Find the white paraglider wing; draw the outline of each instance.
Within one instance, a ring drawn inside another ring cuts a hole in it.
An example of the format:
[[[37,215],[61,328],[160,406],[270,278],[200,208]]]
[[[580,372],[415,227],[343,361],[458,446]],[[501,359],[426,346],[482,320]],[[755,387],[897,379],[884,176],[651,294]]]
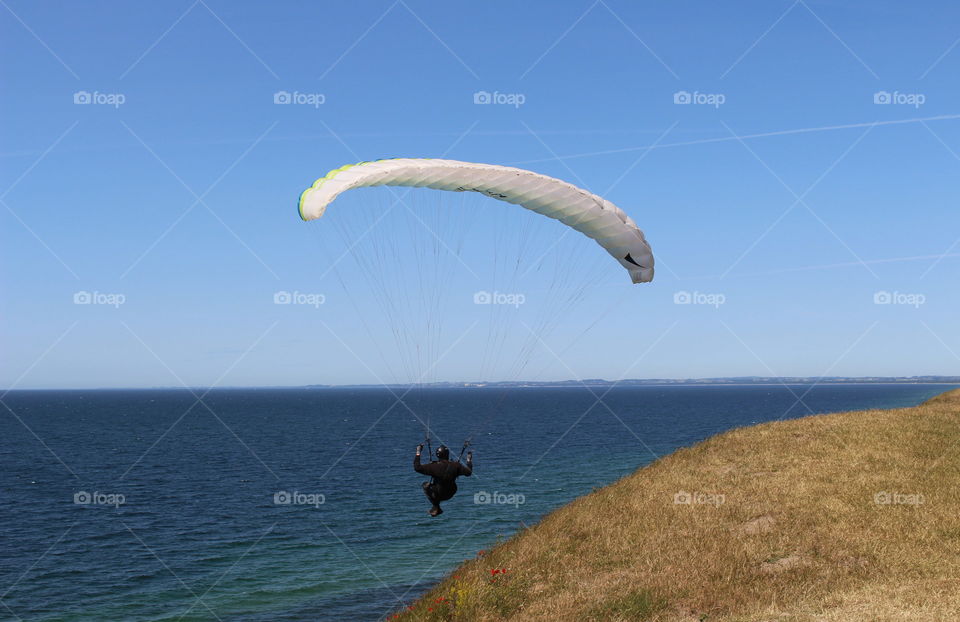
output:
[[[354,188],[386,185],[391,186],[426,187],[439,190],[479,192],[493,198],[517,205],[557,220],[593,239],[627,269],[634,283],[650,282],[654,274],[654,257],[643,233],[631,218],[609,201],[566,182],[526,170],[504,166],[435,159],[398,158],[352,164],[331,171],[301,194],[299,205],[300,216],[305,220],[320,218],[329,204],[342,193]]]

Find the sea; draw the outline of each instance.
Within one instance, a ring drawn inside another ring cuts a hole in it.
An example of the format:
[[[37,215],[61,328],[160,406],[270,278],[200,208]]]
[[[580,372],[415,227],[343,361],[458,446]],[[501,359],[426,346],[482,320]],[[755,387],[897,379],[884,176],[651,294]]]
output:
[[[462,562],[538,521],[542,516],[675,450],[732,428],[817,413],[912,406],[955,386],[917,384],[822,384],[814,385],[695,385],[504,388],[335,388],[10,391],[1,399],[0,427],[0,620],[235,621],[381,620],[418,597]],[[428,434],[432,448],[444,442],[457,456],[468,439],[474,454],[474,476],[459,480],[459,492],[434,519],[412,466],[415,448]]]

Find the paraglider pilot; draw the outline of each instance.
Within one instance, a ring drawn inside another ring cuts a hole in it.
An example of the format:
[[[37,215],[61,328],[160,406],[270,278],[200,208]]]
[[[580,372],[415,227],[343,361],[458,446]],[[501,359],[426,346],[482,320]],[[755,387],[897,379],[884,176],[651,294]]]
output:
[[[456,479],[460,476],[470,476],[472,472],[472,451],[467,454],[466,465],[449,459],[450,455],[449,449],[443,445],[439,446],[436,450],[437,461],[432,461],[428,464],[421,464],[421,453],[424,447],[421,443],[416,450],[413,466],[415,471],[431,477],[431,482],[423,482],[423,489],[432,506],[428,513],[434,517],[440,515],[443,511],[440,506],[440,502],[451,499],[457,491]]]

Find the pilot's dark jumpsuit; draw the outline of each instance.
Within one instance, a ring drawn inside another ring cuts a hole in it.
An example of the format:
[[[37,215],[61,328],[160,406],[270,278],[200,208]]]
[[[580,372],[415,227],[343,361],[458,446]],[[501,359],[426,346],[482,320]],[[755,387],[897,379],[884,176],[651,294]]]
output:
[[[413,466],[416,472],[430,476],[432,480],[423,484],[423,488],[427,497],[433,505],[433,509],[439,513],[440,509],[439,503],[448,500],[454,496],[457,491],[456,478],[460,476],[470,476],[472,472],[472,465],[470,461],[465,465],[457,461],[442,460],[421,465],[420,455],[415,455]]]

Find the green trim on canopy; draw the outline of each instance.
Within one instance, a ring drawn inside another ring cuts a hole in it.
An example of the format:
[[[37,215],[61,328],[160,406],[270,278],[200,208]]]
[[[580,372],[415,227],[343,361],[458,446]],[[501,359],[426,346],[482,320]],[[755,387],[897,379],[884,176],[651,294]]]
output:
[[[325,182],[333,178],[339,173],[347,170],[356,167],[372,163],[401,158],[382,158],[371,161],[363,161],[352,164],[348,164],[332,170],[327,173],[322,177],[318,179],[309,187],[303,191],[300,195],[298,203],[298,212],[302,220],[306,221],[302,210],[305,199],[310,192],[320,187]],[[407,159],[428,160],[431,158],[409,158]]]

